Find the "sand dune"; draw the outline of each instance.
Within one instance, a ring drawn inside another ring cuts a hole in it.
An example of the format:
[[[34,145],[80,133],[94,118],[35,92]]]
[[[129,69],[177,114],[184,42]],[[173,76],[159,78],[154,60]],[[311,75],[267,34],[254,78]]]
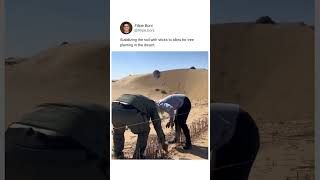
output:
[[[306,26],[257,25],[243,24],[245,25],[215,25],[212,29],[213,36],[212,47],[213,56],[212,77],[212,87],[211,100],[217,101],[236,102],[242,105],[253,112],[255,116],[265,120],[274,121],[291,121],[294,119],[304,120],[306,118],[313,119],[314,77],[314,31]]]
[[[112,83],[112,99],[115,99],[125,93],[135,93],[144,95],[152,99],[157,100],[174,93],[177,92],[186,94],[190,99],[192,104],[192,108],[188,118],[187,124],[190,124],[204,118],[208,118],[208,70],[200,69],[178,69],[174,70],[162,71],[159,79],[154,78],[151,71],[151,74],[137,75],[131,75]],[[176,159],[208,159],[208,139],[207,141],[208,133],[204,132],[200,139],[193,139],[195,145],[201,145],[201,151],[197,152],[181,152],[174,150],[171,158]],[[137,136],[128,131],[125,134],[126,140],[125,149],[129,152],[134,150],[133,146],[136,141]],[[163,119],[162,125],[164,132],[168,135],[173,130],[165,128],[165,125],[168,121],[168,119]],[[150,135],[155,135],[155,131],[152,127],[151,130]],[[174,149],[174,146],[170,147],[170,149]],[[167,117],[167,113],[163,115]]]
[[[260,129],[262,144],[260,153],[252,174],[252,179],[286,179],[287,177],[294,176],[298,171],[307,172],[312,177],[313,162],[314,158],[313,154],[314,100],[314,31],[309,27],[299,23],[268,25],[244,23],[238,23],[234,24],[222,24],[210,26],[212,35],[211,43],[211,101],[220,102],[227,102],[238,103],[251,113],[256,120]],[[302,166],[309,167],[304,169],[298,169]]]
[[[6,67],[6,122],[7,124],[13,121],[17,121],[24,113],[29,111],[36,105],[40,103],[51,102],[80,102],[84,101],[106,105],[109,98],[109,74],[107,70],[109,69],[109,46],[107,42],[94,41],[90,42],[84,42],[66,45],[62,47],[53,48],[43,51],[12,67]]]
[[[176,92],[183,93],[195,100],[201,100],[207,101],[208,97],[208,70],[177,69],[179,70],[173,70],[165,71],[161,72],[161,75],[159,79],[154,78],[152,74],[143,75],[139,75],[129,76],[113,83],[113,88],[114,90],[112,94],[113,98],[115,98],[119,96],[129,89],[133,91],[142,91],[147,95],[155,96],[156,97],[165,96]]]

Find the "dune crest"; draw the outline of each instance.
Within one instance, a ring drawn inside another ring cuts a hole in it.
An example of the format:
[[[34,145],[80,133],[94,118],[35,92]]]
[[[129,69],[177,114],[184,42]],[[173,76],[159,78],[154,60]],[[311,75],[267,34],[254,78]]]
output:
[[[109,81],[109,73],[105,70],[109,69],[109,45],[107,41],[90,41],[70,44],[67,46],[58,47],[45,50],[10,68],[6,68],[6,124],[19,120],[22,115],[31,110],[39,103],[54,102],[83,102],[83,101],[105,105],[109,105],[109,86],[106,85]]]
[[[201,99],[208,99],[208,71],[203,69],[198,70],[190,69],[179,69],[175,70],[170,70],[161,72],[160,78],[156,79],[152,74],[128,76],[124,78],[113,83],[113,98],[120,96],[124,89],[132,89],[133,91],[137,90],[152,95],[157,93],[154,91],[158,91],[158,95],[166,95],[178,92],[183,93],[196,100]]]

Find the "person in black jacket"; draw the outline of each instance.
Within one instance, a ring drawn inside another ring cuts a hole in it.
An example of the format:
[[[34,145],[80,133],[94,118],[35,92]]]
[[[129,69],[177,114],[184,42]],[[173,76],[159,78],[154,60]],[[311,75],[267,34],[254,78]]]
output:
[[[5,135],[5,180],[58,180],[68,180],[72,179],[83,180],[91,179],[104,180],[108,178],[110,173],[109,152],[108,144],[110,144],[109,137],[109,111],[106,107],[95,104],[76,104],[54,103],[42,104],[38,106],[31,112],[26,114],[17,121],[9,125]]]
[[[138,135],[135,151],[132,159],[143,159],[146,157],[144,155],[148,140],[150,129],[149,124],[150,119],[156,132],[158,137],[159,142],[162,146],[162,147],[166,152],[168,149],[168,145],[166,144],[165,135],[162,128],[161,124],[161,120],[158,113],[156,103],[152,100],[142,95],[134,94],[124,94],[112,102],[112,113],[113,135],[113,142],[114,146],[113,151],[115,159],[123,159],[124,157],[123,152],[125,140],[124,133],[127,126],[133,133]]]
[[[220,103],[211,103],[211,116],[212,120],[211,127],[211,164],[211,177],[216,180],[247,180],[256,157],[260,146],[259,130],[250,114],[238,106],[240,105]]]

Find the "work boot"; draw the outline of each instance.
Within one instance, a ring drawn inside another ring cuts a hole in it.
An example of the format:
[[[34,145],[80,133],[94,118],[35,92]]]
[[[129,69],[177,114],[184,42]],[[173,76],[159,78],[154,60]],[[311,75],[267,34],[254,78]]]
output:
[[[145,158],[147,157],[142,154],[134,154],[132,158],[133,159],[147,159]]]
[[[124,159],[124,154],[122,153],[114,153],[114,155],[113,155],[115,159]]]
[[[184,147],[183,145],[183,149],[186,150],[193,148],[192,147],[191,141],[190,143],[186,143]]]

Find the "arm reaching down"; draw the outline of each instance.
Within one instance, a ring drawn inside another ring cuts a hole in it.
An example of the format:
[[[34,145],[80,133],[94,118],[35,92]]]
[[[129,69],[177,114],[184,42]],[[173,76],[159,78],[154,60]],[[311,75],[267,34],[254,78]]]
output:
[[[172,124],[173,124],[175,116],[175,111],[174,107],[167,103],[160,103],[159,105],[160,109],[161,109],[168,113],[170,117],[170,121],[168,121]]]
[[[160,143],[163,144],[165,143],[165,135],[162,128],[161,123],[161,119],[155,107],[151,112],[151,117],[152,123],[159,139]]]

